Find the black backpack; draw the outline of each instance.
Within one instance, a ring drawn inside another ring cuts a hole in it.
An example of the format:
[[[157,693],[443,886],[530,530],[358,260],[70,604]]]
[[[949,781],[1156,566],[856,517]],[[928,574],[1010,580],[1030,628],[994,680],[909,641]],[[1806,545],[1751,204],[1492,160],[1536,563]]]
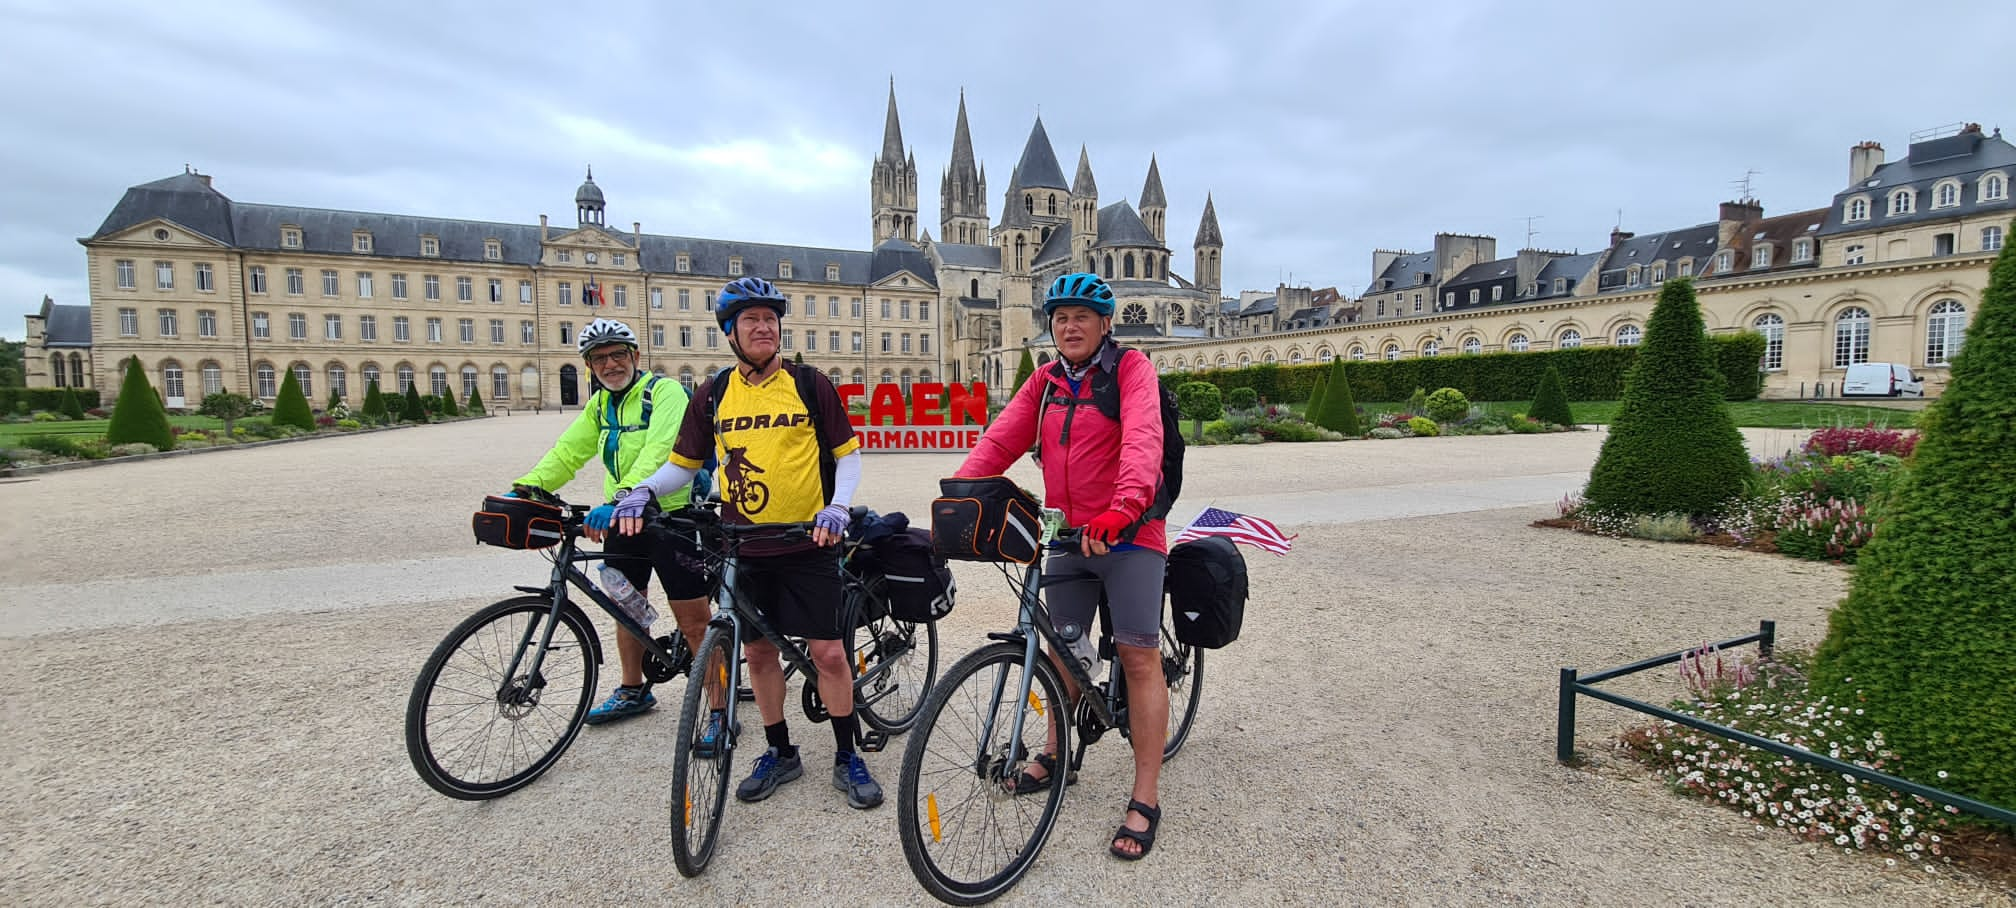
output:
[[[780,366],[793,375],[798,395],[806,410],[808,421],[813,429],[819,453],[823,497],[830,503],[834,487],[835,462],[820,419],[819,398],[815,379],[819,374],[812,369],[785,362]],[[718,412],[725,395],[728,378],[736,367],[730,366],[722,369],[709,381],[708,388],[710,432],[718,432]],[[716,455],[710,454],[700,470],[704,473],[712,473],[718,466]]]
[[[1180,642],[1204,648],[1220,648],[1236,640],[1240,633],[1248,590],[1248,575],[1243,557],[1231,540],[1221,536],[1207,536],[1172,547],[1168,554],[1165,577],[1175,635]]]
[[[1127,529],[1127,539],[1145,522],[1166,517],[1178,496],[1182,485],[1185,444],[1176,397],[1158,378],[1159,408],[1163,431],[1161,474],[1154,499],[1138,521]],[[1091,401],[1102,415],[1116,422],[1120,421],[1120,395],[1117,373],[1129,359],[1128,353],[1139,353],[1128,348],[1122,348],[1119,365],[1112,375],[1100,369],[1092,374]],[[1042,425],[1044,409],[1054,401],[1046,389],[1039,405],[1037,424]],[[1145,353],[1136,357],[1142,367],[1153,368]],[[1062,437],[1068,444],[1069,426],[1068,421]],[[1060,369],[1061,363],[1053,363],[1045,368]],[[1056,402],[1070,406],[1068,399],[1059,398]],[[1040,462],[1040,437],[1036,459]]]

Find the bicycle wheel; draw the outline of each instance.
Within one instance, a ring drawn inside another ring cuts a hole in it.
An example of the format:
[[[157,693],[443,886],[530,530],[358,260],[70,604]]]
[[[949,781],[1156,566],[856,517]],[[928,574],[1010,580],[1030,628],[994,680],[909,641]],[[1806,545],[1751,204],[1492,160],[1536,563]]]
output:
[[[1162,627],[1160,648],[1162,668],[1168,683],[1168,728],[1163,757],[1164,763],[1174,757],[1183,747],[1192,728],[1200,700],[1204,669],[1204,649],[1184,644],[1176,639],[1169,624],[1165,622]]]
[[[993,900],[1015,885],[1031,865],[1053,829],[1067,787],[1056,783],[1040,793],[1013,795],[1014,781],[1042,750],[1047,731],[1055,736],[1058,754],[1070,754],[1070,724],[1060,679],[1049,660],[1038,657],[1027,700],[1016,699],[1025,673],[1023,647],[1000,642],[974,651],[952,667],[926,700],[906,748],[899,783],[899,827],[905,858],[917,879],[934,897],[951,904],[971,905]],[[1011,740],[1016,716],[1025,717],[1020,740]]]
[[[465,619],[433,651],[413,685],[406,713],[405,736],[409,758],[421,778],[441,794],[464,800],[494,799],[528,785],[560,757],[583,725],[599,671],[590,642],[595,637],[587,618],[575,605],[565,605],[549,628],[550,600],[542,596],[524,596],[493,603]],[[538,675],[528,674],[541,638],[548,639]],[[515,659],[517,671],[506,677]]]
[[[887,615],[850,631],[849,648],[856,672],[855,706],[870,727],[891,734],[907,731],[913,724],[936,679],[938,656],[938,631],[934,622],[918,623],[899,621]]]
[[[714,853],[725,806],[735,738],[732,721],[712,754],[697,752],[717,697],[726,705],[726,693],[734,682],[731,670],[737,657],[730,627],[712,626],[707,632],[692,664],[680,715],[671,798],[670,826],[676,867],[683,876],[694,877],[703,871]]]

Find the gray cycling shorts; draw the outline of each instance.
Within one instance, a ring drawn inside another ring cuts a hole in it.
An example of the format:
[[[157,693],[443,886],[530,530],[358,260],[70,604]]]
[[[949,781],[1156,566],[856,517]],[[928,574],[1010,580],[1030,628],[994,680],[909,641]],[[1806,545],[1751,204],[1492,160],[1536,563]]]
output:
[[[1123,645],[1151,648],[1160,646],[1165,555],[1149,549],[1132,549],[1089,558],[1073,552],[1048,554],[1044,566],[1044,596],[1054,627],[1070,623],[1089,629],[1093,627],[1101,588],[1106,591],[1115,641]],[[1092,574],[1097,578],[1070,579],[1075,575]],[[1063,578],[1052,585],[1051,577]]]

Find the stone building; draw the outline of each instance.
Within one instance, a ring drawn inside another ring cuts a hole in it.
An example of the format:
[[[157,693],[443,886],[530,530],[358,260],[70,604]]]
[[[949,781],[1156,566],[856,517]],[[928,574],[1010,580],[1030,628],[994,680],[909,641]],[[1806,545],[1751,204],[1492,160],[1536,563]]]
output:
[[[36,314],[27,316],[24,352],[24,382],[27,387],[64,387],[97,388],[91,338],[90,307],[80,305],[59,305],[46,295]]]

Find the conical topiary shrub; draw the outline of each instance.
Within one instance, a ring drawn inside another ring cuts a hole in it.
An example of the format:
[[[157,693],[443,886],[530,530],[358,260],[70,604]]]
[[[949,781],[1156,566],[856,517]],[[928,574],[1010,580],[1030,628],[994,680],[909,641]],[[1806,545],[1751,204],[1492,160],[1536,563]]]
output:
[[[464,408],[466,415],[479,417],[487,415],[483,402],[478,391],[472,389]]]
[[[1575,426],[1573,415],[1565,394],[1558,368],[1549,364],[1536,390],[1534,400],[1527,414],[1529,418],[1539,421],[1569,427]]]
[[[442,415],[449,417],[458,417],[461,415],[459,411],[453,394],[451,393],[445,393],[440,396],[440,411]]]
[[[137,358],[129,358],[118,397],[112,412],[106,434],[107,444],[114,446],[131,443],[146,443],[162,451],[172,450],[175,445],[173,432],[162,402],[149,382]]]
[[[1649,320],[1643,343],[1627,376],[1620,408],[1604,442],[1583,496],[1587,506],[1598,513],[1640,515],[1679,514],[1695,517],[1713,514],[1742,494],[1751,467],[1744,441],[1725,408],[1723,380],[1713,367],[1711,351],[1691,279],[1681,278],[1666,282]]]
[[[388,411],[385,399],[379,388],[377,381],[373,380],[367,382],[361,413],[365,421],[374,424],[384,424],[388,419]]]
[[[1030,349],[1025,346],[1016,370],[1013,389],[1011,391],[1020,389],[1035,371],[1035,364]]]
[[[1818,651],[1811,682],[1837,704],[1855,708],[1842,716],[1859,736],[1880,731],[1898,758],[1894,770],[1907,778],[2003,807],[2016,808],[2016,644],[2016,601],[2009,584],[2016,575],[2016,518],[2010,513],[2016,494],[2016,309],[2016,243],[2001,251],[1941,398],[1926,413],[1908,470],[1888,497],[1877,504],[1875,535],[1859,553],[1848,596],[1830,616],[1830,632]]]
[[[1326,393],[1330,369],[1326,367],[1317,374],[1311,394],[1304,411],[1304,417],[1313,423],[1321,412],[1323,398]]]
[[[1357,417],[1355,400],[1345,373],[1345,362],[1341,359],[1333,359],[1323,394],[1322,407],[1313,420],[1320,427],[1338,432],[1348,437],[1356,437],[1364,434]]]
[[[270,420],[274,426],[290,426],[313,432],[315,427],[314,416],[297,381],[293,370],[288,369],[279,389]]]
[[[405,393],[400,415],[403,421],[424,423],[428,421],[427,414],[415,383],[409,385]]]
[[[60,403],[59,410],[62,415],[73,420],[82,420],[85,416],[85,411],[76,393],[75,388],[66,386],[63,391]]]

